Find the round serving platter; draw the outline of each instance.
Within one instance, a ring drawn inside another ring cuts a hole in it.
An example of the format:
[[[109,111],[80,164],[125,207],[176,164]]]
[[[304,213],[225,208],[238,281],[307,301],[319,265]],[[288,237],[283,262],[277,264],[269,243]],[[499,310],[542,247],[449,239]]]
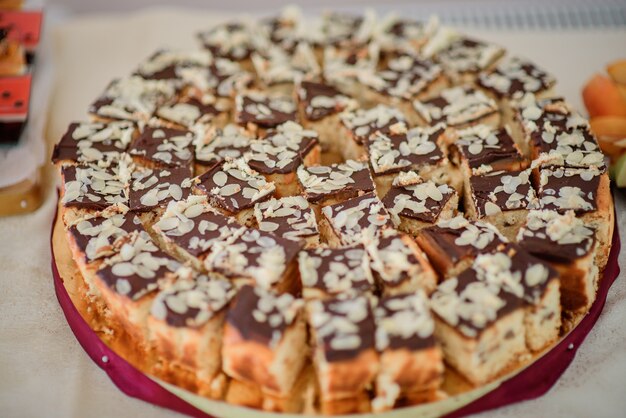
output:
[[[165,408],[195,417],[226,416],[247,418],[266,417],[302,417],[302,414],[282,414],[265,412],[208,399],[162,381],[135,368],[129,361],[118,354],[114,345],[107,345],[95,329],[94,319],[89,309],[79,296],[82,284],[81,274],[71,256],[62,220],[55,215],[51,228],[52,273],[56,295],[69,325],[80,344],[93,361],[104,370],[116,386],[125,394]],[[619,274],[618,257],[621,245],[616,221],[610,255],[600,281],[596,299],[589,311],[573,329],[562,337],[560,341],[535,357],[527,365],[488,384],[477,388],[467,389],[439,401],[421,405],[397,409],[385,413],[352,415],[361,417],[374,416],[382,418],[403,417],[429,417],[442,416],[459,417],[538,397],[547,392],[569,366],[579,348],[601,314],[609,289]]]

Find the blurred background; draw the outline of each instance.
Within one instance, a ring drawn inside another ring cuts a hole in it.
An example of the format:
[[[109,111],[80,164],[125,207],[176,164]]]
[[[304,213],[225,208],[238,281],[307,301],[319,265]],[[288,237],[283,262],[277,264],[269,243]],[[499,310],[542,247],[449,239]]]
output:
[[[443,21],[461,25],[510,28],[526,28],[549,27],[553,28],[570,27],[601,27],[626,25],[626,1],[622,0],[542,0],[415,0],[411,1],[331,0],[291,0],[265,0],[261,1],[247,0],[179,0],[175,2],[164,0],[118,0],[96,1],[70,0],[50,0],[45,3],[71,14],[130,11],[157,6],[208,9],[227,12],[231,11],[261,14],[269,14],[288,4],[296,4],[306,10],[314,11],[328,8],[349,10],[370,7],[382,12],[392,10],[414,16],[427,15],[437,12]]]

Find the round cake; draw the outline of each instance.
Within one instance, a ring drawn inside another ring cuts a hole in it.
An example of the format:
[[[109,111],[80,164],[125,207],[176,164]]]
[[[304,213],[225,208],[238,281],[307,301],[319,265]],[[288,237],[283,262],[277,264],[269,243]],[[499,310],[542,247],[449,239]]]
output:
[[[542,68],[491,43],[472,38],[440,25],[436,18],[420,21],[366,12],[363,16],[329,13],[306,20],[292,7],[272,18],[226,22],[198,34],[197,50],[159,50],[139,63],[134,73],[114,79],[88,108],[90,121],[72,123],[52,152],[61,177],[60,217],[80,282],[77,292],[83,315],[109,346],[143,372],[203,397],[268,411],[332,415],[384,411],[427,403],[504,378],[531,363],[573,329],[591,306],[611,248],[614,210],[604,158],[586,120],[552,90],[557,81]]]

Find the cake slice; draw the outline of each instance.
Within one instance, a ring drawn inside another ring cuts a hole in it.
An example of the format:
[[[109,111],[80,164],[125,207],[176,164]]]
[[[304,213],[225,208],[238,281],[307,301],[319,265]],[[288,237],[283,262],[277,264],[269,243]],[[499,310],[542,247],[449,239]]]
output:
[[[444,140],[445,132],[445,126],[441,124],[433,127],[418,127],[408,130],[405,125],[397,125],[389,132],[376,132],[369,137],[366,142],[368,156],[373,177],[376,183],[376,191],[379,196],[384,196],[391,187],[394,180],[401,171],[416,171],[422,178],[431,180],[439,184],[446,183],[460,191],[460,179],[455,169],[450,164],[439,145]]]
[[[319,224],[321,234],[325,242],[332,247],[338,247],[370,241],[383,229],[393,227],[390,218],[382,203],[373,192],[333,205],[322,207],[322,218]]]
[[[474,386],[481,386],[505,373],[509,367],[514,366],[528,353],[525,343],[524,306],[522,299],[506,291],[498,283],[478,280],[475,271],[468,269],[456,277],[443,281],[431,298],[431,306],[435,321],[435,337],[441,346],[446,363],[457,371]]]
[[[490,95],[497,100],[503,113],[502,115],[503,123],[507,124],[512,121],[513,114],[512,101],[516,99],[520,99],[525,93],[531,93],[540,98],[548,97],[552,95],[552,89],[556,83],[556,81],[553,76],[526,59],[514,56],[510,56],[502,60],[492,71],[480,73],[477,79],[478,86],[483,89]]]
[[[197,37],[204,48],[210,51],[214,56],[228,59],[239,63],[243,65],[249,64],[249,58],[255,47],[254,36],[254,31],[250,24],[246,22],[236,21],[229,21],[214,26],[209,30],[198,32]]]
[[[529,209],[536,208],[537,198],[530,181],[530,168],[522,171],[491,171],[484,174],[472,175],[469,180],[469,187],[465,190],[464,205],[467,216],[473,220],[483,220],[492,224],[498,228],[500,232],[510,240],[514,240],[527,215]]]
[[[372,401],[372,411],[380,412],[393,409],[397,405],[412,405],[439,400],[439,389],[443,381],[444,368],[442,354],[434,339],[434,321],[431,314],[426,294],[421,290],[415,293],[384,297],[380,299],[374,311],[376,320],[376,347],[380,355],[380,370],[376,378],[376,396]]]
[[[381,69],[363,73],[360,77],[360,81],[365,87],[365,91],[362,95],[366,103],[381,103],[398,108],[408,119],[411,124],[419,123],[420,119],[413,107],[413,101],[425,99],[436,95],[442,90],[448,86],[448,81],[444,74],[441,66],[433,61],[413,54],[405,54],[392,57],[387,60]]]
[[[426,254],[430,262],[440,277],[445,279],[456,276],[471,265],[476,256],[483,252],[490,252],[508,241],[493,225],[479,221],[471,221],[459,215],[448,220],[442,220],[433,226],[421,229],[416,239],[420,247]]]
[[[321,219],[321,209],[326,206],[342,202],[347,199],[357,197],[374,190],[374,184],[370,175],[367,165],[363,162],[352,160],[348,160],[343,163],[335,164],[328,166],[312,166],[310,167],[300,166],[297,171],[298,180],[304,196],[311,205],[315,212],[318,220]]]
[[[162,247],[192,266],[201,272],[204,268],[203,262],[213,250],[216,243],[232,242],[245,229],[231,217],[227,217],[208,205],[206,196],[198,195],[191,195],[186,199],[178,201],[170,201],[164,213],[152,227],[157,239],[162,243]]]
[[[413,107],[419,119],[418,124],[433,126],[443,122],[448,127],[462,128],[482,124],[497,128],[500,123],[500,117],[499,110],[495,101],[484,93],[469,86],[456,86],[442,90],[437,96],[413,101]]]
[[[449,149],[451,162],[460,167],[464,181],[464,189],[470,190],[470,179],[474,173],[497,171],[517,171],[525,169],[528,165],[521,152],[511,137],[505,129],[494,129],[485,125],[477,125],[466,129],[449,131],[446,137],[452,139]]]
[[[253,210],[255,203],[270,199],[275,193],[275,185],[271,182],[267,182],[265,178],[249,167],[243,159],[225,161],[216,165],[211,169],[195,179],[197,193],[207,195],[209,203],[225,215],[235,217],[240,224],[253,226],[254,218]]]
[[[296,171],[300,165],[309,166],[320,164],[320,148],[316,131],[302,129],[301,125],[294,122],[287,122],[268,132],[267,136],[260,140],[250,142],[250,151],[246,158],[248,164],[251,168],[265,177],[268,182],[274,183],[277,197],[300,195],[300,189],[296,177]]]
[[[232,283],[216,275],[198,275],[189,269],[182,269],[178,272],[179,279],[171,285],[159,291],[153,300],[147,322],[148,334],[158,360],[153,369],[157,376],[174,385],[193,391],[210,398],[220,399],[224,396],[226,388],[225,380],[221,374],[221,365],[222,331],[227,307],[235,292]]]
[[[423,179],[414,171],[401,172],[394,180],[391,188],[382,199],[383,204],[389,213],[394,226],[398,229],[414,236],[418,235],[420,229],[433,225],[440,220],[450,219],[456,215],[459,203],[458,193],[451,187],[446,184],[439,185],[432,181]]]
[[[526,346],[533,352],[539,351],[552,344],[558,339],[561,326],[560,286],[558,272],[544,262],[532,256],[514,244],[508,244],[492,254],[481,254],[475,260],[472,266],[467,272],[473,274],[480,280],[490,281],[496,283],[506,291],[522,299],[525,305],[524,322]]]
[[[417,54],[433,34],[437,28],[431,21],[427,22],[411,19],[391,13],[379,21],[379,29],[374,35],[373,41],[379,44],[384,57],[393,56],[401,54]]]
[[[363,74],[367,74],[374,71],[379,61],[379,49],[377,44],[364,45],[359,43],[354,43],[343,47],[339,47],[335,45],[328,45],[323,48],[323,79],[327,82],[335,87],[344,94],[357,100],[363,105],[368,103],[367,98],[363,93],[362,78]]]
[[[132,233],[120,248],[119,252],[104,260],[99,270],[95,273],[94,284],[107,308],[109,324],[115,338],[119,340],[129,339],[129,353],[140,355],[147,352],[150,344],[147,326],[147,321],[150,309],[156,293],[160,287],[176,279],[176,271],[181,266],[179,262],[161,250],[144,230]]]
[[[293,49],[288,51],[273,45],[267,45],[264,49],[253,52],[251,58],[257,75],[263,88],[267,91],[274,93],[289,94],[293,92],[294,87],[301,79],[313,79],[319,77],[322,71],[315,55],[314,50],[308,42],[303,41],[299,41],[294,45]]]
[[[413,293],[421,289],[430,294],[436,286],[437,280],[436,274],[425,255],[412,238],[393,229],[384,229],[366,245],[370,259],[370,266],[383,296],[407,293]]]
[[[261,287],[279,292],[289,292],[295,294],[300,290],[300,284],[297,260],[297,256],[302,247],[300,243],[286,239],[255,229],[246,229],[236,235],[234,240],[228,238],[215,242],[209,256],[204,260],[205,270],[217,272],[239,283],[251,283]]]
[[[590,124],[579,113],[575,112],[569,104],[561,97],[537,98],[533,93],[526,93],[520,98],[512,102],[512,120],[509,126],[511,130],[511,135],[525,155],[535,159],[541,154],[543,147],[548,147],[542,151],[548,151],[552,147],[554,136],[573,129],[588,130]],[[546,138],[542,138],[545,132]]]
[[[242,286],[227,313],[222,347],[223,369],[231,378],[259,387],[263,398],[261,405],[246,405],[260,407],[266,410],[281,412],[300,412],[303,405],[303,388],[297,383],[309,356],[306,340],[307,334],[302,301],[289,294],[279,294],[253,286]],[[236,398],[237,394],[231,393],[231,399]]]
[[[566,319],[576,321],[580,316],[588,311],[595,299],[598,285],[599,271],[596,261],[598,247],[594,230],[587,226],[570,211],[562,214],[552,211],[543,210],[530,212],[525,224],[520,231],[517,238],[519,246],[534,256],[548,263],[559,273],[560,281],[561,305],[567,315]]]
[[[481,41],[463,36],[454,40],[446,47],[436,54],[436,58],[441,64],[447,76],[456,84],[474,83],[481,73],[490,71],[499,61],[505,53],[504,48],[494,44]]]
[[[260,137],[265,135],[267,130],[278,126],[289,121],[296,121],[297,117],[296,106],[294,102],[287,96],[269,94],[264,92],[256,91],[248,91],[237,94],[235,98],[235,109],[234,118],[237,123],[245,128],[252,134]]]
[[[178,78],[186,85],[185,92],[186,96],[197,98],[201,100],[203,96],[207,95],[216,97],[216,103],[219,103],[219,107],[228,105],[229,110],[234,107],[234,98],[236,93],[250,88],[254,79],[254,75],[249,71],[252,67],[245,62],[243,66],[238,62],[226,58],[214,56],[212,64],[207,67],[194,66],[178,68],[177,73]]]
[[[345,111],[350,111],[358,108],[358,103],[353,99],[343,94],[333,86],[320,82],[302,80],[296,88],[296,96],[299,119],[304,127],[318,132],[324,164],[341,162],[341,145],[344,140],[340,133],[341,129],[340,114]]]
[[[190,129],[197,125],[208,125],[220,127],[225,126],[230,118],[231,104],[231,100],[218,97],[208,93],[200,95],[183,97],[172,102],[164,104],[158,107],[155,112],[156,119],[152,119],[152,123],[165,125],[167,127],[182,129]]]
[[[345,111],[340,114],[340,118],[342,126],[341,140],[337,145],[343,158],[357,160],[367,155],[365,147],[365,143],[370,136],[379,131],[383,133],[388,133],[394,130],[401,129],[406,123],[406,117],[401,111],[393,107],[379,104],[369,109],[359,109],[352,111]]]
[[[175,97],[177,90],[175,83],[167,80],[147,80],[138,76],[131,76],[113,80],[106,89],[104,93],[89,106],[89,112],[96,121],[126,120],[133,121],[148,121],[158,106],[171,100]]]
[[[606,264],[610,250],[614,224],[614,212],[610,190],[610,180],[604,168],[593,167],[587,168],[567,168],[557,167],[540,169],[539,185],[537,193],[540,209],[554,210],[561,213],[571,210],[582,219],[585,225],[595,229],[599,245],[597,263],[601,270]]]
[[[375,287],[374,279],[370,270],[368,254],[360,244],[352,247],[334,248],[326,248],[322,247],[302,251],[299,255],[299,267],[302,284],[302,294],[304,299],[327,299],[350,294],[374,293]]]
[[[144,230],[140,221],[137,217],[127,213],[127,207],[123,205],[114,205],[103,211],[88,215],[82,218],[76,219],[74,223],[66,225],[68,242],[72,257],[81,273],[85,286],[85,290],[80,296],[84,299],[97,315],[105,315],[106,307],[100,297],[100,293],[95,284],[95,273],[101,266],[104,259],[118,253],[122,245],[130,239],[130,235],[135,231],[139,232]]]
[[[245,157],[250,151],[250,143],[252,139],[244,128],[238,126],[233,124],[229,124],[222,128],[210,127],[205,135],[195,143],[195,173],[202,174],[227,159],[235,160]]]
[[[280,237],[302,243],[307,248],[317,247],[320,242],[319,232],[314,213],[306,199],[301,196],[293,196],[277,199],[273,198],[267,201],[261,202],[256,204],[254,210],[256,225],[261,231],[268,232]]]
[[[308,302],[307,307],[313,350],[313,360],[316,371],[320,394],[320,409],[322,414],[333,415],[366,412],[371,410],[368,392],[372,387],[380,365],[375,344],[375,322],[369,298],[364,296],[356,296],[342,299],[314,300]]]
[[[177,168],[165,169],[136,168],[131,174],[131,182],[129,188],[129,209],[134,212],[141,213],[142,220],[148,225],[152,225],[160,214],[165,206],[171,201],[177,201],[185,199],[190,195],[192,183],[191,170],[187,167],[175,167]]]
[[[170,128],[154,127],[146,127],[141,130],[139,135],[131,143],[128,151],[136,163],[150,168],[161,167],[173,168],[178,167],[193,167],[193,161],[194,155],[192,151],[192,143],[194,139],[194,134],[190,131]]]
[[[121,204],[128,205],[128,184],[130,175],[127,160],[124,159],[108,167],[100,167],[94,164],[87,165],[65,166],[61,168],[62,187],[60,189],[60,200],[63,207],[62,215],[65,225],[72,224],[75,220],[91,214],[92,215],[111,206]]]
[[[97,164],[101,166],[119,161],[122,157],[122,153],[126,151],[136,132],[134,124],[126,121],[109,123],[75,122],[70,124],[67,131],[55,146],[52,155],[52,162],[59,166],[73,164]]]
[[[159,49],[147,58],[141,61],[136,69],[135,74],[149,80],[179,80],[179,71],[185,68],[196,67],[209,67],[213,62],[213,56],[209,51],[203,50]]]

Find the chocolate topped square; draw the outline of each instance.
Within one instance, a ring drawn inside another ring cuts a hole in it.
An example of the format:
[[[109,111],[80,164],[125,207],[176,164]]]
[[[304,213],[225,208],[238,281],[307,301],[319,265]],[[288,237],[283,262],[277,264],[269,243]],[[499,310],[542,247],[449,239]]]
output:
[[[94,163],[101,165],[117,161],[121,158],[121,154],[125,152],[135,133],[135,125],[130,122],[120,122],[103,123],[85,122],[75,122],[70,124],[67,131],[55,146],[52,155],[52,162],[72,161],[83,164],[88,163]]]
[[[342,248],[318,248],[302,251],[299,255],[299,266],[303,289],[303,295],[306,299],[313,298],[323,298],[331,296],[339,296],[348,294],[373,293],[375,287],[373,277],[369,268],[368,256],[362,245]]]
[[[214,59],[213,63],[207,67],[186,67],[177,69],[178,76],[189,86],[191,91],[200,95],[209,94],[215,95],[219,98],[233,98],[236,92],[243,91],[250,87],[253,81],[253,77],[251,73],[242,69],[238,63],[230,60],[218,57]]]
[[[342,194],[357,195],[364,192],[370,192],[374,190],[374,185],[369,172],[367,165],[363,162],[352,160],[348,160],[344,163],[338,164],[334,164],[330,166],[316,166],[308,167],[300,166],[297,171],[298,179],[304,190],[304,195],[307,200],[312,203],[317,203],[328,197]]]
[[[196,34],[203,46],[216,56],[225,58],[236,61],[240,61],[248,58],[255,48],[252,28],[247,24],[243,22],[229,22],[216,25],[212,29]]]
[[[261,51],[255,51],[252,55],[252,61],[258,76],[265,86],[274,86],[284,84],[288,85],[293,84],[305,78],[310,79],[320,76],[321,70],[314,52],[311,46],[305,42],[297,42],[292,51],[286,51],[278,47],[270,45],[265,49]]]
[[[362,352],[375,349],[375,323],[372,309],[368,296],[356,296],[342,299],[320,300],[315,300],[308,302],[309,319],[313,332],[316,350],[323,359],[329,363],[349,361],[357,358]]]
[[[497,282],[489,281],[482,281],[477,278],[474,271],[467,269],[457,277],[448,279],[439,284],[438,288],[431,297],[431,308],[437,317],[456,330],[466,338],[479,338],[481,334],[499,320],[513,312],[524,308],[522,299],[503,289]]]
[[[525,224],[518,234],[518,245],[534,256],[549,262],[570,263],[587,256],[593,249],[595,241],[595,234],[594,230],[586,226],[583,221],[575,217],[574,212],[570,211],[563,214],[548,210],[530,211]]]
[[[282,124],[288,121],[296,121],[297,117],[295,104],[290,98],[279,96],[274,96],[263,93],[250,91],[250,92],[238,94],[235,99],[235,118],[237,123],[243,126],[247,126],[251,124],[265,128],[272,128]]]
[[[211,52],[200,50],[177,50],[161,49],[139,64],[136,74],[146,79],[161,80],[172,80],[179,79],[178,69],[193,67],[207,67],[212,64],[213,58]]]
[[[190,194],[192,183],[191,169],[183,167],[175,167],[177,168],[161,169],[137,168],[131,175],[131,181],[129,189],[129,206],[131,211],[142,212],[165,206],[169,202],[173,200],[176,201],[184,199]]]
[[[223,161],[239,159],[246,156],[250,151],[250,145],[251,139],[244,129],[232,124],[230,124],[221,129],[215,128],[210,130],[205,141],[196,145],[195,154],[196,163],[210,167]]]
[[[274,183],[265,181],[265,178],[249,167],[242,158],[221,163],[196,178],[196,188],[202,193],[207,195],[211,204],[231,213],[236,213],[244,209],[252,208],[256,202],[269,199],[275,190]]]
[[[448,46],[437,54],[437,58],[444,68],[446,72],[458,76],[466,73],[477,74],[491,67],[505,52],[503,48],[496,45],[465,37],[461,37],[453,42]]]
[[[422,289],[429,293],[433,290],[436,284],[436,277],[424,255],[412,238],[393,229],[383,229],[375,238],[371,239],[367,247],[370,258],[370,265],[375,277],[383,288],[383,295],[411,292]]]
[[[340,115],[342,123],[351,133],[353,140],[359,144],[364,143],[370,136],[376,132],[388,133],[402,128],[400,127],[406,124],[406,118],[398,109],[380,104],[370,109],[358,109],[352,112],[345,112]]]
[[[453,149],[457,154],[458,164],[465,164],[470,173],[487,169],[496,170],[520,170],[525,164],[524,158],[514,141],[505,129],[494,129],[485,125],[477,125],[472,127],[456,131],[455,140],[453,144]]]
[[[418,241],[420,245],[428,254],[431,260],[435,259],[435,253],[444,255],[450,259],[452,263],[456,263],[466,258],[473,258],[482,252],[491,252],[508,240],[492,225],[488,223],[477,221],[472,222],[461,216],[457,216],[451,219],[439,221],[436,225],[422,229],[419,236]]]
[[[199,97],[187,97],[173,103],[164,104],[156,109],[156,116],[165,121],[186,128],[190,128],[197,124],[207,124],[214,120],[219,115],[229,111],[228,107],[223,102],[219,102],[215,96],[207,94]]]
[[[139,121],[146,121],[151,117],[158,106],[174,98],[177,92],[174,83],[164,80],[146,80],[137,76],[132,76],[113,80],[102,95],[89,106],[89,113],[100,118],[109,119]]]
[[[388,60],[386,67],[379,71],[367,74],[360,77],[361,83],[384,95],[405,100],[412,100],[422,93],[426,92],[429,87],[443,76],[443,71],[441,66],[428,59],[419,58],[413,55],[402,55]]]
[[[95,217],[85,218],[72,225],[68,230],[72,237],[77,248],[82,254],[84,261],[89,262],[114,254],[122,240],[134,231],[143,231],[142,224],[136,216],[130,216],[123,213],[114,212],[109,214],[104,213]]]
[[[529,209],[536,204],[536,197],[535,192],[530,182],[530,169],[522,171],[501,171],[491,172],[481,175],[472,175],[469,180],[472,202],[476,210],[476,216],[480,217],[496,215],[503,212],[521,209]]]
[[[434,330],[435,326],[428,303],[428,298],[422,290],[415,293],[382,297],[375,308],[374,312],[377,324],[376,341],[376,347],[379,352],[386,350],[399,350],[406,349],[410,351],[417,351],[435,347]]]
[[[598,209],[598,194],[601,178],[605,171],[594,167],[586,168],[568,168],[554,167],[540,169],[540,176],[538,194],[540,209],[554,210],[561,213],[572,210],[578,214],[594,211]]]
[[[272,17],[261,19],[258,24],[259,28],[265,35],[269,41],[287,51],[290,52],[295,48],[297,43],[303,38],[303,27],[304,23],[301,11],[295,7],[287,7],[282,10],[280,14]]]
[[[397,225],[400,223],[400,217],[405,217],[418,220],[423,222],[432,223],[438,220],[448,201],[456,195],[456,191],[451,187],[446,184],[438,185],[432,181],[425,181],[414,172],[410,171],[405,173],[400,173],[398,177],[394,180],[392,187],[382,199],[383,204],[391,216],[392,221]]]
[[[322,213],[336,238],[343,245],[349,245],[363,242],[363,240],[377,236],[380,231],[385,228],[391,228],[392,224],[389,216],[382,203],[372,191],[361,196],[353,198],[337,204],[323,207]]]
[[[590,131],[586,129],[574,129],[560,132],[538,131],[531,134],[531,143],[533,154],[535,157],[534,165],[549,166],[560,166],[576,168],[595,167],[603,169],[605,167],[604,156],[596,139]]]
[[[114,292],[135,301],[158,289],[161,283],[169,280],[181,265],[180,263],[158,248],[146,231],[132,233],[129,241],[122,245],[118,254],[110,258],[105,259],[103,266],[97,272],[97,277],[107,285]]]
[[[430,33],[424,22],[413,20],[398,16],[390,16],[380,23],[381,28],[380,33],[376,33],[376,42],[380,44],[382,51],[386,53],[394,52],[405,53],[416,53],[427,41]]]
[[[264,202],[260,202],[255,205],[255,216],[258,227],[261,231],[268,232],[284,238],[296,241],[304,241],[309,238],[318,236],[319,234],[314,212],[309,206],[307,200],[300,196],[291,196],[278,199],[273,198]]]
[[[129,180],[128,168],[126,162],[122,161],[120,163],[104,168],[92,165],[63,166],[61,172],[63,183],[62,204],[66,207],[71,207],[80,209],[101,210],[119,203],[128,204],[128,195],[127,184]]]
[[[441,122],[448,126],[462,126],[475,123],[497,114],[499,110],[496,102],[481,91],[467,86],[457,86],[441,91],[436,97],[423,100],[415,100],[412,105],[421,118],[429,125],[435,125]]]
[[[533,93],[527,93],[520,99],[512,104],[514,108],[516,121],[520,122],[525,132],[530,135],[537,133],[541,134],[545,132],[554,134],[575,129],[588,129],[589,125],[588,121],[582,117],[579,113],[575,112],[571,107],[562,97],[538,98]],[[545,142],[552,143],[549,140]]]
[[[299,103],[302,107],[304,115],[308,121],[318,121],[330,115],[337,114],[347,109],[353,109],[357,107],[356,101],[341,93],[338,89],[330,85],[318,82],[308,81],[302,81],[297,88],[297,98]]]
[[[169,167],[184,167],[188,168],[192,167],[194,155],[192,151],[192,143],[194,139],[194,135],[191,131],[170,128],[156,127],[145,127],[138,137],[134,139],[129,148],[129,154],[143,161],[148,161],[158,166]]]
[[[497,284],[506,291],[532,305],[538,304],[540,300],[544,295],[549,284],[553,281],[558,279],[558,273],[548,264],[532,256],[517,245],[509,243],[494,253],[484,253],[476,257],[472,267],[460,275],[469,275],[479,280]]]
[[[158,293],[153,301],[150,312],[154,318],[164,321],[167,325],[177,328],[191,328],[196,329],[201,327],[226,308],[236,292],[234,285],[229,281],[216,275],[198,275],[191,279],[183,278],[178,280]]]
[[[237,330],[243,340],[257,342],[265,346],[276,347],[280,342],[284,334],[294,323],[303,306],[302,300],[298,299],[287,293],[277,294],[271,291],[254,286],[245,285],[239,290],[227,314],[226,319],[227,324]]]
[[[305,158],[319,142],[317,133],[312,130],[306,130],[300,125],[294,122],[287,122],[279,126],[274,130],[269,131],[267,135],[262,139],[250,142],[250,151],[246,158],[250,167],[258,172],[262,174],[284,174],[294,172],[303,163]]]
[[[243,232],[242,226],[235,222],[234,218],[223,215],[208,205],[205,196],[191,195],[187,199],[179,201],[171,201],[168,205],[166,210],[152,228],[162,234],[166,240],[195,257],[202,259],[211,251],[215,243],[233,241],[238,234]]]
[[[292,268],[298,253],[302,247],[300,243],[273,235],[256,229],[246,229],[233,240],[228,240],[215,243],[211,254],[205,261],[205,267],[210,271],[215,271],[232,278],[252,279],[256,285],[267,289],[285,284],[290,288],[293,277],[286,277],[292,274]]]
[[[555,85],[556,81],[552,76],[529,61],[518,57],[510,57],[498,65],[492,72],[487,73],[483,73],[478,76],[478,85],[485,89],[499,99],[521,98],[526,93],[530,93],[539,94],[547,91]]]
[[[408,130],[404,126],[393,129],[389,132],[378,132],[370,136],[366,142],[371,167],[374,175],[381,175],[395,173],[399,171],[414,170],[418,171],[424,167],[442,164],[446,159],[438,145],[437,141],[444,132],[444,125],[438,125],[433,127],[424,128],[418,127]]]

